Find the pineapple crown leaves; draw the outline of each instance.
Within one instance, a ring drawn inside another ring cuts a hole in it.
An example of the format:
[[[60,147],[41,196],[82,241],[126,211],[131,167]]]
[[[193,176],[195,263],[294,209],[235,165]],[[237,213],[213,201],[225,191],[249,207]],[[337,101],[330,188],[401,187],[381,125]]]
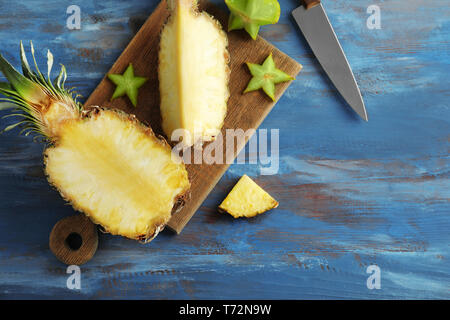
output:
[[[12,109],[13,112],[3,117],[21,117],[20,121],[6,127],[2,132],[8,131],[20,126],[24,127],[20,134],[25,133],[26,136],[32,133],[36,133],[46,138],[43,121],[40,113],[45,104],[52,100],[61,101],[81,112],[82,106],[77,100],[80,96],[73,91],[74,88],[68,89],[65,88],[65,82],[67,78],[67,72],[65,67],[61,63],[61,68],[57,77],[52,82],[51,77],[51,73],[53,65],[53,56],[49,50],[47,53],[47,77],[44,76],[39,69],[35,56],[35,51],[32,42],[30,42],[31,52],[35,68],[33,72],[28,62],[22,41],[20,43],[20,51],[22,70],[22,75],[0,54],[0,70],[9,82],[9,83],[0,82],[0,92],[4,97],[0,99],[0,110]]]

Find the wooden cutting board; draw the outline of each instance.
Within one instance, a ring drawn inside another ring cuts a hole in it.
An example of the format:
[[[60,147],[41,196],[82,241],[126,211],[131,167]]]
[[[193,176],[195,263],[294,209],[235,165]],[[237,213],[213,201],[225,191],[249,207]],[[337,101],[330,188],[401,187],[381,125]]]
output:
[[[134,108],[126,97],[110,101],[115,87],[105,76],[86,102],[86,106],[93,105],[116,108],[134,114],[142,121],[150,125],[157,134],[164,135],[161,126],[161,119],[159,107],[160,100],[157,68],[158,61],[159,36],[162,27],[169,15],[166,1],[163,0],[148,19],[112,67],[108,73],[123,73],[130,62],[134,65],[136,75],[148,77],[149,81],[139,90],[138,108]],[[277,49],[272,45],[260,37],[254,42],[245,32],[241,30],[228,33],[229,45],[231,76],[229,85],[231,94],[228,104],[228,111],[222,131],[239,128],[246,130],[252,128],[256,129],[271,110],[275,103],[261,91],[243,94],[251,76],[245,63],[249,62],[261,64],[272,51],[274,60],[278,68],[295,77],[301,69],[301,65]],[[174,214],[167,226],[179,234],[228,168],[229,164],[200,165],[190,164],[187,168],[191,185],[191,195],[182,209]],[[209,13],[219,20],[226,31],[228,14],[207,2],[200,1],[200,9]],[[277,84],[276,100],[279,99],[290,83]],[[234,158],[245,145],[246,141],[232,150]]]

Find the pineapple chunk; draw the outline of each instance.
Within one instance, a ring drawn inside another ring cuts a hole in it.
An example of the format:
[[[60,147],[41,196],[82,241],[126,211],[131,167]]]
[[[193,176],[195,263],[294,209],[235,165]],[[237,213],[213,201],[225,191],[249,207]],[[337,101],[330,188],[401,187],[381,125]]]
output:
[[[132,239],[147,240],[153,238],[171,218],[172,208],[177,199],[189,189],[189,183],[187,173],[183,165],[172,161],[170,148],[165,141],[157,139],[151,130],[132,118],[113,110],[103,110],[82,120],[69,121],[60,127],[60,137],[55,146],[47,149],[45,153],[46,172],[50,181],[73,206],[87,215],[96,223],[101,224],[108,233],[122,235]]]
[[[223,124],[227,109],[227,101],[229,97],[228,83],[229,79],[228,54],[227,50],[228,40],[219,23],[206,13],[198,13],[196,0],[173,0],[169,1],[171,16],[162,31],[161,36],[159,56],[159,73],[161,104],[162,128],[170,140],[175,129],[184,129],[186,134],[182,135],[184,146],[190,146],[198,142],[211,141],[218,135]]]
[[[224,201],[220,204],[219,209],[222,211],[227,212],[235,218],[244,217],[252,217],[265,212],[278,206],[278,202],[273,198],[250,178],[246,175],[244,175],[233,188]]]

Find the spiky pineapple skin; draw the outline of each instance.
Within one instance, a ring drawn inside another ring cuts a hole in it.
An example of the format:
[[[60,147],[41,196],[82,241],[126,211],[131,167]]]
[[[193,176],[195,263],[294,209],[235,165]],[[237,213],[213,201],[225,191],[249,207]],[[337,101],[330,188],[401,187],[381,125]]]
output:
[[[168,222],[176,204],[183,200],[190,187],[187,172],[182,164],[172,163],[170,146],[164,139],[156,136],[150,127],[145,126],[134,117],[117,110],[93,107],[79,119],[68,121],[61,125],[59,138],[53,145],[45,150],[44,155],[45,170],[49,183],[55,187],[66,201],[70,203],[74,209],[84,213],[95,223],[102,226],[105,232],[145,242],[152,241]],[[146,170],[159,164],[151,157],[160,154],[167,165],[153,175],[146,175]],[[124,152],[122,157],[118,154],[102,154],[102,149],[116,149]],[[164,175],[168,178],[160,183],[152,180]],[[107,130],[89,132],[94,127],[103,127]],[[128,177],[133,179],[115,180],[111,177]],[[82,152],[85,145],[93,152]],[[108,156],[113,160],[112,165],[107,164]],[[175,190],[168,196],[164,192],[168,190]],[[79,134],[81,141],[74,142]],[[129,159],[138,155],[139,159]],[[74,165],[74,174],[70,171]]]
[[[228,45],[228,39],[219,22],[205,12],[199,12],[195,0],[171,0],[169,4],[171,15],[162,30],[160,43],[158,72],[160,87],[162,126],[165,133],[170,141],[173,132],[178,129],[183,129],[187,131],[191,139],[183,138],[183,144],[188,147],[198,142],[212,141],[219,133],[223,125],[227,110],[227,104],[230,94],[228,86],[230,75]]]

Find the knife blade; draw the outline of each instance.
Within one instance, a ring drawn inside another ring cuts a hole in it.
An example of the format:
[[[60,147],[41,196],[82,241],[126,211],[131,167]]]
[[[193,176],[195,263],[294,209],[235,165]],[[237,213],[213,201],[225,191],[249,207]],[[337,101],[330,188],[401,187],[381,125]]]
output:
[[[364,102],[359,88],[351,68],[332,26],[322,5],[319,0],[303,0],[303,5],[291,12],[294,18],[312,50],[318,60],[334,85],[346,101],[357,114],[367,122],[368,118]]]

